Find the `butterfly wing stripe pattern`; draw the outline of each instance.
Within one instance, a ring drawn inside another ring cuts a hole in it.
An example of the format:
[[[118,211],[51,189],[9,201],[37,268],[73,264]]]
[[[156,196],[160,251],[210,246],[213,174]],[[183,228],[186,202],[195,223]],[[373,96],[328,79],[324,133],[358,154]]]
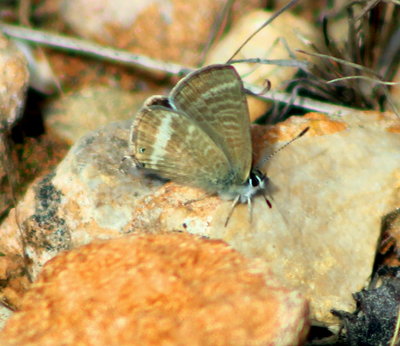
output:
[[[240,77],[232,66],[226,65],[213,65],[193,72],[177,84],[172,90],[169,98],[172,107],[188,116],[195,121],[223,152],[228,159],[234,177],[232,177],[231,184],[243,184],[249,176],[252,160],[252,150],[248,107],[243,85]]]
[[[204,131],[192,120],[181,112],[161,106],[144,106],[133,121],[131,136],[132,144],[131,150],[134,157],[147,171],[158,174],[165,178],[173,180],[179,183],[199,187],[212,193],[219,191],[232,174],[228,160],[224,153]]]

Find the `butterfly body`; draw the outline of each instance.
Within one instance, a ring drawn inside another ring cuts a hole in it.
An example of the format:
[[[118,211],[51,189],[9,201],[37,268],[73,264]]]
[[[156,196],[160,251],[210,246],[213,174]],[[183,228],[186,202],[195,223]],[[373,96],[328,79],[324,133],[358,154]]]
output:
[[[211,194],[217,194],[226,199],[234,199],[234,205],[239,202],[250,204],[252,196],[264,190],[267,180],[264,174],[252,168],[252,149],[249,118],[247,102],[242,81],[234,68],[229,65],[212,65],[193,72],[181,80],[172,90],[168,97],[156,96],[149,98],[134,119],[130,136],[130,154],[137,166],[149,172],[182,184],[200,188]]]

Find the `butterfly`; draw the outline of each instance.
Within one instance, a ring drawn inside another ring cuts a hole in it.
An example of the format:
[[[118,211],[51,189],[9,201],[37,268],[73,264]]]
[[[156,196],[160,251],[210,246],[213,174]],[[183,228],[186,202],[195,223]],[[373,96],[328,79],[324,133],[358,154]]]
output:
[[[251,200],[257,193],[263,193],[269,206],[271,205],[265,195],[268,178],[258,169],[252,167],[252,149],[249,114],[245,90],[241,79],[234,67],[226,64],[205,66],[189,74],[178,82],[168,96],[154,96],[147,99],[132,123],[129,142],[130,146],[129,153],[137,167],[180,184],[201,188],[208,194],[217,194],[223,198],[233,200],[231,208],[225,223],[226,227],[236,205],[240,203],[247,203],[251,214]]]

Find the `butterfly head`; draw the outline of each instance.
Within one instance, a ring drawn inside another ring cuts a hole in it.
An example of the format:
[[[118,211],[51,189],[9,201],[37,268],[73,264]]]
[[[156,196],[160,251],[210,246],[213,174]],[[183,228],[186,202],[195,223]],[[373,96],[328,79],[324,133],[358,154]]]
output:
[[[256,169],[253,169],[250,173],[250,174],[244,185],[241,193],[240,194],[240,202],[243,203],[247,202],[249,198],[250,199],[255,195],[259,193],[264,191],[268,182],[268,179],[266,175],[262,172]]]
[[[272,207],[271,203],[270,203],[265,194],[266,189],[268,184],[268,177],[264,173],[257,169],[252,169],[248,177],[243,184],[237,185],[232,185],[227,189],[218,193],[222,198],[233,199],[233,203],[232,204],[228,215],[225,222],[226,227],[228,223],[235,207],[239,203],[247,203],[249,209],[250,221],[252,217],[252,205],[251,201],[254,196],[260,193],[263,195],[266,202],[270,208]]]
[[[241,203],[248,203],[253,197],[259,193],[263,193],[268,183],[268,177],[258,169],[252,169],[247,179],[243,183],[239,185],[233,184],[229,184],[224,188],[217,192],[224,199],[231,199],[236,200]]]

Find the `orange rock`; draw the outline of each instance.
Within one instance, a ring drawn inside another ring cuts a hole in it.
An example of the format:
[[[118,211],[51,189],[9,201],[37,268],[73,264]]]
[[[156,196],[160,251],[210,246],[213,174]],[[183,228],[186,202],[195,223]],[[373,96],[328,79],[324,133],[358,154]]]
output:
[[[37,281],[23,298],[22,309],[11,317],[0,335],[0,345],[78,345],[131,345],[135,344],[214,345],[294,345],[303,340],[307,331],[308,306],[298,293],[282,288],[267,286],[260,268],[221,241],[210,240],[183,233],[132,236],[95,243],[61,254],[47,263]]]
[[[210,36],[226,4],[224,0],[210,0],[202,1],[199,9],[199,3],[180,0],[175,0],[166,2],[148,1],[128,1],[120,0],[116,1],[100,0],[93,2],[78,0],[59,1],[58,11],[61,18],[70,28],[80,36],[94,40],[105,45],[109,45],[165,61],[173,61],[192,66],[198,65],[202,56],[201,52],[210,40]],[[263,6],[263,2],[259,0],[236,1],[229,8],[229,19],[235,21],[238,16],[251,10]],[[75,14],[79,13],[79,17]]]

